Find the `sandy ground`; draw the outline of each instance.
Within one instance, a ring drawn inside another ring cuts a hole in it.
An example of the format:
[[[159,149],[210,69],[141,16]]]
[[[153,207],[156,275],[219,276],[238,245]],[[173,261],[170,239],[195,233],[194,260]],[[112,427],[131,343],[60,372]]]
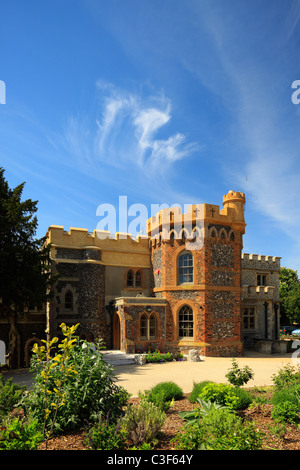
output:
[[[205,380],[211,380],[218,383],[228,383],[225,376],[232,365],[232,358],[219,358],[205,357],[199,362],[176,362],[156,364],[146,364],[142,366],[133,365],[125,366],[115,366],[115,373],[118,378],[118,384],[123,386],[126,390],[134,396],[137,396],[139,391],[147,390],[156,384],[163,381],[173,381],[181,387],[184,393],[192,392],[193,384]],[[291,354],[265,356],[258,353],[250,353],[242,357],[236,358],[239,367],[249,366],[254,371],[254,377],[246,385],[250,387],[257,386],[273,385],[272,375],[278,373],[279,370],[287,364],[291,364],[298,367],[299,363],[292,359]]]
[[[205,380],[211,380],[218,383],[228,383],[225,376],[232,365],[232,358],[221,358],[203,357],[200,362],[187,362],[189,361],[154,364],[136,365],[127,365],[115,366],[114,370],[118,385],[122,386],[133,396],[138,396],[139,391],[143,392],[158,383],[164,381],[173,381],[181,387],[184,393],[192,392],[193,384]],[[237,358],[239,367],[249,366],[254,371],[254,378],[249,381],[247,386],[261,386],[273,384],[272,375],[277,373],[284,365],[289,364],[299,367],[300,360],[292,358],[291,353],[282,355],[276,354],[268,356],[257,353],[250,352],[241,357]],[[14,381],[29,388],[32,382],[32,374],[26,369],[18,369],[18,370],[3,372],[5,378],[13,377]]]

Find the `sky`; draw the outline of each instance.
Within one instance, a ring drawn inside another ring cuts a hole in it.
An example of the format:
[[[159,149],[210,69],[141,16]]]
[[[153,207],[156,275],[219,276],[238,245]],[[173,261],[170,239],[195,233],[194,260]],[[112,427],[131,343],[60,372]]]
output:
[[[128,224],[139,214],[133,210],[142,204],[150,218],[153,205],[166,205],[206,203],[222,206],[223,195],[232,190],[246,192],[244,252],[281,257],[281,265],[300,271],[300,0],[104,0],[11,0],[0,4],[0,165],[11,188],[25,181],[23,197],[38,201],[38,236],[42,237],[51,225],[86,228],[92,232],[103,220],[103,208],[108,204],[116,209],[116,231],[121,216],[120,198],[126,202]],[[135,235],[146,228],[138,226]]]

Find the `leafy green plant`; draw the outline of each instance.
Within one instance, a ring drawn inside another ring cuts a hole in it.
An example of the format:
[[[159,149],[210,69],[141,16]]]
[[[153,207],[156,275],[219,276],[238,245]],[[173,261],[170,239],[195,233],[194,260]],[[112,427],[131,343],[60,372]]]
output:
[[[170,362],[174,360],[178,361],[182,360],[184,356],[181,352],[179,353],[174,353],[168,352],[164,353],[157,349],[153,352],[149,347],[149,349],[146,355],[145,355],[147,364],[148,363],[157,363]]]
[[[168,401],[173,399],[176,400],[180,400],[183,396],[183,392],[182,388],[175,383],[171,381],[166,381],[168,382],[163,382],[159,383],[156,385],[151,389],[151,393],[157,394],[164,393],[165,399],[166,400]]]
[[[14,383],[11,378],[6,381],[0,373],[0,416],[12,411],[15,405],[19,403],[26,389],[26,386],[20,386]]]
[[[126,411],[121,423],[122,427],[127,433],[134,446],[138,446],[144,443],[148,443],[152,441],[160,430],[164,423],[166,418],[165,413],[154,405],[154,404],[144,399],[143,398],[139,404],[133,404],[127,407]]]
[[[239,409],[246,408],[251,402],[251,398],[249,394],[244,390],[234,386],[221,383],[220,384],[210,383],[205,386],[200,393],[198,397],[205,401],[209,401],[218,403],[232,409]]]
[[[215,383],[211,381],[201,381],[203,382],[195,383],[193,384],[193,388],[191,393],[189,397],[189,401],[192,403],[196,403],[199,396],[205,386],[211,383]]]
[[[284,423],[288,422],[290,423],[297,424],[300,422],[299,413],[299,406],[291,401],[287,401],[282,403],[274,405],[272,412],[272,417],[276,422],[280,423]]]
[[[126,445],[126,434],[120,427],[120,421],[118,424],[112,423],[114,424],[109,423],[109,417],[108,415],[104,421],[100,415],[99,422],[92,427],[89,431],[87,435],[86,442],[88,449],[93,450],[121,450],[125,449]]]
[[[299,366],[297,367],[296,367],[291,364],[287,364],[279,370],[277,374],[273,374],[272,379],[276,389],[281,389],[299,384],[300,384],[300,370]]]
[[[63,341],[58,346],[61,352],[56,354],[52,357],[51,353],[58,341],[56,336],[50,341],[41,340],[45,345],[39,345],[35,343],[32,352],[37,355],[37,362],[44,364],[40,374],[42,379],[39,384],[41,388],[44,398],[44,403],[43,410],[44,414],[43,431],[43,437],[46,441],[46,449],[47,447],[47,442],[52,433],[56,421],[59,408],[65,405],[65,397],[64,384],[70,376],[77,373],[73,364],[68,364],[68,359],[76,341],[74,334],[79,324],[68,327],[63,322],[60,326],[65,337]]]
[[[38,422],[33,420],[25,422],[17,418],[13,418],[6,426],[2,425],[0,429],[0,450],[36,450],[43,439],[41,428]]]
[[[213,410],[228,409],[228,408],[224,406],[217,403],[208,401],[208,402],[205,401],[199,398],[197,400],[200,405],[201,406],[197,406],[194,410],[188,411],[183,411],[178,413],[178,416],[182,418],[187,421],[188,424],[191,424],[198,423],[199,419],[204,416],[213,411]]]
[[[169,410],[173,405],[174,401],[174,399],[170,400],[166,400],[166,395],[164,391],[160,392],[152,392],[151,390],[147,390],[143,393],[145,394],[139,393],[139,397],[142,401],[144,399],[149,402],[154,404],[156,407],[165,412]]]
[[[232,359],[232,367],[225,376],[231,384],[237,387],[240,387],[247,383],[248,383],[248,381],[254,377],[254,374],[251,368],[246,365],[243,369],[239,368],[238,364],[236,359]]]
[[[62,326],[66,334],[66,341],[61,344],[69,349],[65,355],[65,348],[57,348],[58,352],[48,353],[45,349],[54,347],[57,342],[49,342],[49,346],[35,349],[35,353],[32,360],[31,367],[34,372],[35,382],[31,391],[24,401],[25,409],[41,423],[44,423],[46,437],[51,434],[77,428],[85,422],[97,422],[99,415],[106,416],[109,411],[111,423],[122,415],[122,407],[127,403],[129,396],[128,392],[123,388],[116,385],[112,367],[105,362],[101,353],[102,342],[95,343],[87,343],[74,336],[74,329],[68,330]],[[44,359],[47,353],[48,358]]]
[[[187,450],[199,450],[203,449],[216,450],[256,450],[261,448],[262,444],[262,434],[256,430],[253,424],[248,422],[243,422],[241,418],[228,409],[221,408],[219,409],[212,409],[196,422],[185,427],[178,433],[173,441],[176,449]]]
[[[169,408],[173,406],[175,400],[180,400],[183,396],[183,390],[175,383],[171,381],[163,382],[159,383],[150,389],[145,391],[144,394],[140,393],[139,394],[140,399],[144,399],[152,403],[160,409],[166,412]]]

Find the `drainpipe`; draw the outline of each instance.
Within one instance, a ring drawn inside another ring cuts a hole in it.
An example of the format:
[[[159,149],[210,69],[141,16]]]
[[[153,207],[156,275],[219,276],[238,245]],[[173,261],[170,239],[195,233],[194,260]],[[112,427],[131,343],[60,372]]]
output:
[[[264,306],[265,320],[265,339],[268,339],[268,302],[264,302]]]
[[[274,305],[275,317],[275,339],[278,340],[279,338],[278,321],[278,312],[279,306],[276,302]]]

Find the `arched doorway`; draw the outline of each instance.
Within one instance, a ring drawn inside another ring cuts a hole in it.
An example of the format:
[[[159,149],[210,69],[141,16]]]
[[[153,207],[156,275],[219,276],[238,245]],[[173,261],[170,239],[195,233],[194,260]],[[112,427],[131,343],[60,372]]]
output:
[[[121,345],[120,344],[120,329],[121,331],[120,324],[120,320],[119,316],[117,312],[114,313],[113,324],[113,349],[119,350]]]

